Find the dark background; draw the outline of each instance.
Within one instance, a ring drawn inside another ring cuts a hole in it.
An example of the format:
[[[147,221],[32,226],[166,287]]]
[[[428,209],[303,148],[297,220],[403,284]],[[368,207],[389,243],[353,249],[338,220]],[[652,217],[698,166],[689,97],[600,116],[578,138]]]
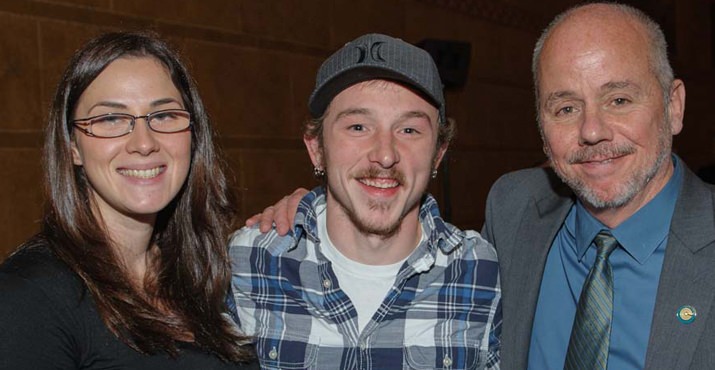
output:
[[[426,39],[450,40],[470,44],[470,63],[464,85],[447,92],[448,115],[457,121],[459,133],[448,157],[449,172],[442,172],[430,189],[450,212],[450,220],[461,228],[481,228],[485,198],[491,184],[500,174],[544,162],[534,111],[530,68],[532,48],[541,30],[555,14],[579,2],[563,0],[187,0],[57,0],[53,1],[1,0],[0,5],[0,260],[38,229],[42,206],[40,152],[42,132],[52,94],[61,72],[73,51],[87,39],[105,30],[154,29],[180,49],[190,65],[231,162],[244,217],[253,214],[298,186],[313,187],[312,167],[301,141],[301,123],[307,116],[306,102],[314,82],[315,73],[323,59],[344,43],[366,32],[382,32],[416,43]],[[629,2],[653,16],[665,29],[676,75],[686,81],[687,105],[684,130],[675,140],[675,149],[694,170],[715,160],[715,129],[710,110],[715,101],[715,0],[654,0]]]

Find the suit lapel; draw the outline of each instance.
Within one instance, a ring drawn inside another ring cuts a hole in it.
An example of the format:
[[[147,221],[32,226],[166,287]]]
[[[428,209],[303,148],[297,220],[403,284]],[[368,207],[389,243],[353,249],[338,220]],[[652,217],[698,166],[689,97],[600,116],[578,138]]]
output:
[[[702,335],[715,294],[715,203],[711,191],[685,167],[683,187],[676,205],[670,232],[660,279],[646,359],[646,368],[684,369],[689,367],[699,339]],[[682,305],[689,305],[695,308],[697,315],[693,323],[685,324],[677,320],[676,313]],[[681,160],[680,165],[686,166]]]
[[[532,326],[542,278],[548,253],[554,239],[573,203],[570,191],[564,191],[564,188],[553,190],[542,197],[532,199],[531,204],[526,208],[516,233],[515,242],[519,246],[518,251],[514,257],[511,269],[512,281],[520,283],[511,285],[512,290],[509,294],[516,300],[512,306],[516,312],[509,313],[505,311],[505,317],[511,317],[511,337],[514,342],[513,347],[517,361],[516,369],[525,369],[527,365]]]

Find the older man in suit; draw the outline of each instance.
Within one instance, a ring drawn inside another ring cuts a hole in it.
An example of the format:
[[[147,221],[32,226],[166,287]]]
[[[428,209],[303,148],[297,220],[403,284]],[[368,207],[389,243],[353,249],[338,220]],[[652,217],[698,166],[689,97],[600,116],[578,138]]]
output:
[[[533,65],[539,126],[552,169],[530,169],[508,174],[497,180],[489,194],[483,235],[497,247],[502,275],[504,320],[502,357],[504,369],[710,369],[715,368],[715,321],[709,317],[715,294],[715,201],[713,189],[699,180],[671,150],[672,136],[681,131],[685,100],[684,82],[674,78],[667,57],[665,40],[659,26],[635,8],[613,4],[591,4],[574,8],[558,16],[542,35],[534,51]],[[600,256],[598,242],[602,234],[615,246]]]
[[[501,177],[489,192],[483,236],[497,248],[503,288],[502,369],[715,369],[715,321],[709,313],[715,301],[715,189],[698,179],[671,150],[672,137],[682,129],[685,100],[684,82],[674,78],[667,57],[667,45],[659,26],[637,9],[624,5],[595,3],[575,7],[556,17],[538,41],[532,58],[539,126],[552,169],[538,168],[514,172]],[[287,230],[286,213],[302,192],[281,201],[275,215],[277,228]],[[270,206],[263,216],[262,227],[268,227],[275,214]]]

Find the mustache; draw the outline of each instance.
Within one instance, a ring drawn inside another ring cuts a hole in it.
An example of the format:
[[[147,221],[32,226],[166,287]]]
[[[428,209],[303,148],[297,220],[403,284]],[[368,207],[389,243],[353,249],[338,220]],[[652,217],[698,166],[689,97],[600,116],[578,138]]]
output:
[[[405,175],[400,171],[393,167],[389,169],[383,169],[376,167],[369,167],[355,174],[354,178],[383,178],[392,179],[396,180],[399,184],[403,184],[405,181]]]
[[[623,156],[635,153],[636,149],[632,145],[626,144],[604,144],[583,147],[568,156],[567,160],[569,164],[571,164],[617,157]]]

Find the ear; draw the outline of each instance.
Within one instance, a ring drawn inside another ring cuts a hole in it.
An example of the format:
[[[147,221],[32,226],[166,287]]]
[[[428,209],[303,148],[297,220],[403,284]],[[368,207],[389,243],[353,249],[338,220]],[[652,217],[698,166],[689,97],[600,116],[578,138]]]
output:
[[[672,135],[677,135],[682,130],[685,105],[685,100],[686,94],[683,81],[679,79],[675,79],[671,87],[670,96],[670,101],[665,102],[669,107],[669,121]]]
[[[323,155],[322,150],[319,139],[317,136],[304,135],[303,138],[304,144],[305,144],[312,162],[315,167],[321,167],[324,171]]]
[[[434,159],[433,168],[436,169],[438,168],[447,150],[448,146],[449,145],[442,145],[437,151],[437,152]]]
[[[76,144],[76,140],[72,140],[71,145],[71,149],[73,164],[78,166],[82,166],[83,164],[81,154]]]

